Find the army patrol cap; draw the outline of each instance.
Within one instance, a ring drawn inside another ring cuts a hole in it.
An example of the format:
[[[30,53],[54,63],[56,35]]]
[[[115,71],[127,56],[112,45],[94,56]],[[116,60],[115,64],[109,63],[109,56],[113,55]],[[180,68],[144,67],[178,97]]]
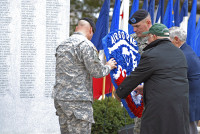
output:
[[[136,11],[129,20],[129,24],[135,24],[146,18],[148,16],[148,12],[147,11],[143,9],[140,9]]]
[[[149,34],[153,34],[159,36],[165,37],[169,37],[169,29],[163,24],[156,23],[149,29],[150,30],[142,33],[144,35]]]
[[[95,23],[94,22],[91,18],[85,17],[80,19],[80,20],[84,20],[90,23],[90,24],[92,28],[93,33],[95,33],[96,29]]]

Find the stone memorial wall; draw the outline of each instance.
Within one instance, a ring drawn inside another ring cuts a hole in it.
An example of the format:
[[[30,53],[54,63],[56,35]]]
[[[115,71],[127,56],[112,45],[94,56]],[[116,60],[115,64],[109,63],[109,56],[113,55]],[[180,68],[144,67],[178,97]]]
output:
[[[55,114],[55,110],[52,97],[51,96],[52,91],[55,81],[55,50],[57,46],[69,36],[70,4],[70,0],[14,0],[1,0],[0,3],[0,134],[59,134],[59,125],[57,116]]]

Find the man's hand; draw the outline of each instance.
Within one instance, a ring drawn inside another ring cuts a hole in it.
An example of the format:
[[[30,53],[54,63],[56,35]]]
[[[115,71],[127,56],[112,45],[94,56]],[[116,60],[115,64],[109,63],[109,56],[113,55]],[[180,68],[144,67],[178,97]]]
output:
[[[143,94],[143,85],[139,85],[133,90],[137,92],[137,95],[142,94]]]
[[[114,91],[114,95],[117,100],[121,102],[121,97],[120,99],[116,93],[116,91]]]
[[[111,67],[111,70],[118,67],[116,66],[117,64],[117,62],[113,59],[115,58],[112,58],[105,64],[108,65]]]

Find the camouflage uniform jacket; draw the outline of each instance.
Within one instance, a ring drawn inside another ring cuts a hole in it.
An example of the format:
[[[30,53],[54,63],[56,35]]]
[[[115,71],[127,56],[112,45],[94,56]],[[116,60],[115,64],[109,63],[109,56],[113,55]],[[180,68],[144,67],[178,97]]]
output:
[[[92,42],[87,39],[82,33],[75,32],[75,33],[57,47],[56,52],[56,83],[54,87],[54,89],[53,96],[55,100],[66,101],[93,101],[92,77],[98,78],[101,77],[108,75],[110,72],[110,67],[107,65],[103,65],[100,61],[98,57],[98,53],[95,47]]]
[[[136,40],[138,45],[139,51],[137,51],[141,54],[140,55],[143,53],[143,49],[147,46],[148,42],[148,37],[137,37],[136,33],[129,35]]]

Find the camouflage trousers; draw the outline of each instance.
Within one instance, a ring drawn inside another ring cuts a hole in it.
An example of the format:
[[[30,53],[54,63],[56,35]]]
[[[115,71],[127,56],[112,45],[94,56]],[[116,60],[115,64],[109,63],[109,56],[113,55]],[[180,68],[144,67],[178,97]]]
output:
[[[141,122],[141,118],[137,118],[137,116],[134,120],[134,131],[133,129],[134,133],[135,134],[140,134]]]
[[[54,101],[54,103],[56,110],[56,115],[59,116],[59,121],[61,134],[91,134],[91,128],[93,121],[84,120],[79,118],[76,117],[81,115],[74,115],[77,113],[74,113],[74,112],[78,105],[79,108],[80,104],[81,103],[71,102],[66,102],[58,101]],[[83,108],[84,110],[84,106],[88,106],[86,105],[84,105]],[[84,114],[83,116],[85,116]]]

